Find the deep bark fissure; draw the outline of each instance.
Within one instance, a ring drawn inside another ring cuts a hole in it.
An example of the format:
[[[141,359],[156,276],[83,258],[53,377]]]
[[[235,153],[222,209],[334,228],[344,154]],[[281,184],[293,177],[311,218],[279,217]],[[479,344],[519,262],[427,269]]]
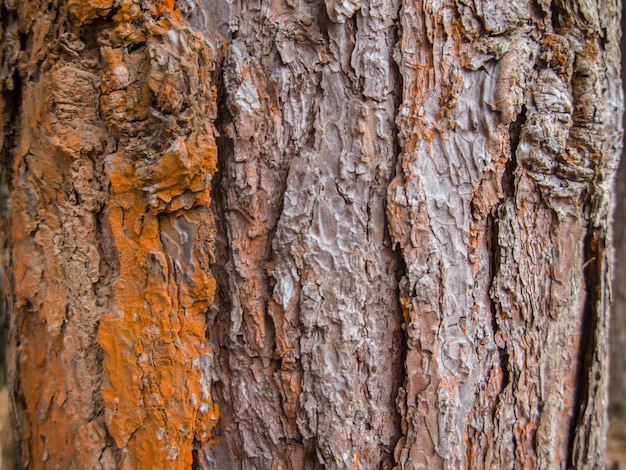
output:
[[[492,317],[492,327],[494,336],[498,350],[498,357],[500,369],[502,373],[502,380],[500,386],[500,395],[509,386],[511,379],[511,366],[509,360],[509,354],[507,350],[507,342],[500,337],[501,331],[499,323],[499,318],[501,311],[492,293],[496,279],[500,271],[501,261],[501,249],[498,242],[498,208],[501,206],[497,206],[489,216],[488,214],[485,229],[490,236],[488,240],[489,266],[490,271],[489,274],[490,280],[489,285],[490,293],[489,298]]]
[[[566,21],[565,17],[569,16],[567,10],[563,6],[562,0],[552,0],[550,6],[551,18],[551,24],[553,32],[561,32],[564,27],[566,27]]]
[[[10,169],[14,160],[20,132],[22,128],[22,107],[23,99],[22,80],[16,62],[8,63],[7,57],[3,57],[3,70],[8,76],[0,76],[3,82],[0,112],[0,117],[3,121],[0,127],[4,133],[1,138],[0,169],[0,217],[5,228],[10,226],[9,211],[10,200],[9,195],[13,187]],[[5,339],[10,350],[12,343],[15,349],[19,347],[21,339],[18,333],[18,319],[15,313],[15,300],[13,294],[15,288],[13,275],[14,261],[8,254],[12,242],[10,230],[3,230],[0,240],[0,247],[4,252],[2,257],[3,263],[1,286],[5,308],[4,313],[6,317],[0,326],[0,333],[3,339],[3,367],[6,367],[6,378],[9,389],[9,411],[8,420],[15,436],[25,435],[25,425],[18,415],[18,409],[25,409],[26,401],[18,382],[20,371],[18,362],[11,356],[5,357]],[[18,20],[14,12],[9,12],[2,1],[0,13],[2,20],[2,41],[7,43],[7,32]],[[26,454],[27,442],[21,439],[14,439],[12,455],[16,468],[23,468],[20,457]],[[7,80],[13,84],[7,91]],[[30,304],[23,307],[32,311]],[[3,441],[3,445],[9,444]]]
[[[11,79],[13,83],[13,89],[9,91],[2,89],[2,100],[5,107],[0,107],[0,119],[4,122],[0,123],[0,128],[4,131],[0,139],[0,220],[5,228],[10,224],[8,210],[11,181],[9,170],[13,160],[18,137],[18,131],[21,127],[22,80],[17,70],[13,70]],[[1,344],[0,359],[5,383],[13,383],[12,375],[17,372],[13,370],[6,354],[6,341],[12,341],[19,342],[19,337],[8,339],[15,333],[12,303],[11,299],[14,286],[12,284],[10,274],[13,268],[12,258],[1,256],[5,264],[0,272],[0,292],[2,305],[0,309],[0,340]],[[5,34],[11,16],[2,2],[0,13],[2,20],[2,29]],[[5,232],[0,235],[0,249],[4,251],[11,243],[9,233]],[[8,419],[14,427],[19,425],[12,412]],[[17,448],[15,455],[19,455]]]
[[[510,145],[510,157],[507,161],[502,175],[501,186],[503,194],[501,201],[514,196],[515,186],[515,171],[518,165],[516,153],[520,140],[520,135],[526,122],[527,109],[525,105],[522,105],[520,113],[517,116],[516,120],[509,125]]]
[[[217,154],[217,171],[213,177],[211,196],[211,208],[216,219],[216,236],[215,263],[212,268],[217,285],[215,299],[210,308],[214,312],[207,318],[207,338],[218,348],[219,352],[216,356],[216,361],[219,367],[228,368],[228,333],[230,317],[226,313],[231,311],[232,307],[230,300],[231,296],[228,275],[232,261],[231,246],[228,242],[229,238],[226,215],[224,180],[226,168],[226,161],[233,156],[233,143],[227,132],[226,127],[232,124],[232,119],[226,103],[226,95],[220,73],[217,88],[218,118],[215,122],[215,127],[218,133],[216,138]],[[221,409],[224,405],[224,400],[216,397],[220,396],[219,389],[225,384],[220,380],[215,388],[216,400]],[[218,435],[221,428],[221,419],[216,429]],[[223,62],[217,69],[222,69]]]
[[[3,99],[5,103],[4,113],[0,118],[5,119],[4,128],[4,135],[2,138],[2,164],[0,168],[1,184],[5,184],[10,188],[11,182],[9,176],[9,170],[14,159],[14,154],[17,144],[19,130],[22,126],[21,119],[22,87],[22,79],[18,70],[14,69],[12,76],[13,87],[12,90],[3,92]],[[7,209],[3,203],[0,208]]]
[[[394,271],[395,277],[395,296],[397,303],[397,309],[396,313],[399,323],[402,327],[397,335],[401,338],[398,359],[400,365],[399,369],[398,384],[394,398],[394,408],[398,416],[396,430],[397,440],[390,446],[390,453],[395,460],[394,452],[400,441],[404,436],[402,422],[405,418],[402,413],[400,402],[401,398],[401,391],[407,381],[408,374],[407,369],[407,358],[409,351],[406,317],[401,300],[404,295],[401,283],[403,279],[408,279],[408,268],[403,251],[398,243],[393,243],[389,217],[388,202],[385,197],[384,208],[384,219],[385,223],[384,232],[386,246],[390,247],[394,255],[395,267]],[[396,20],[392,28],[393,46],[390,50],[391,58],[389,63],[397,84],[397,91],[394,95],[393,119],[395,123],[403,105],[404,98],[402,90],[404,89],[404,78],[400,70],[399,57],[394,59],[394,53],[400,45],[402,23]],[[391,164],[392,169],[387,185],[402,173],[401,164],[402,145],[399,127],[395,124],[392,128],[393,138],[393,158]],[[398,7],[398,14],[402,8],[402,3]]]
[[[584,409],[589,399],[590,387],[589,374],[594,358],[594,352],[596,348],[596,333],[598,325],[598,315],[597,308],[599,297],[598,289],[601,284],[599,280],[599,267],[601,253],[597,244],[602,239],[594,228],[589,228],[583,242],[583,250],[585,262],[583,266],[583,275],[585,296],[580,333],[580,344],[578,354],[575,381],[576,385],[572,410],[573,410],[569,433],[567,463],[569,468],[574,468],[576,462],[575,454],[587,455],[587,452],[575,448],[577,433],[583,424]],[[578,439],[579,444],[585,445],[584,440]]]
[[[97,306],[104,312],[110,311],[114,302],[114,287],[119,277],[120,269],[120,261],[109,219],[109,204],[115,204],[115,202],[103,199],[93,209],[91,213],[95,235],[96,246],[99,256],[99,276],[92,286]],[[92,394],[92,410],[89,421],[105,424],[105,405],[102,394],[102,385],[104,377],[104,352],[97,339],[97,334],[100,327],[100,319],[96,319],[89,336],[91,343],[87,350],[87,355],[94,354],[96,370],[93,377],[96,381]],[[105,69],[99,61],[101,47],[98,43],[98,37],[112,22],[112,17],[115,11],[113,9],[106,19],[96,21],[91,27],[77,28],[77,37],[86,46],[82,56],[90,57],[91,70],[95,76],[101,77]],[[119,137],[106,139],[102,143],[104,151],[98,152],[92,149],[81,155],[93,169],[93,187],[107,195],[111,194],[112,186],[106,172],[105,155],[117,151],[119,146]],[[106,425],[103,425],[104,437],[98,459],[99,463],[108,448],[116,460],[121,457],[120,450]],[[97,116],[102,126],[108,128],[98,105]],[[97,92],[97,102],[99,105],[103,90],[98,85]],[[37,64],[36,72],[40,72]],[[77,202],[81,201],[78,194]]]

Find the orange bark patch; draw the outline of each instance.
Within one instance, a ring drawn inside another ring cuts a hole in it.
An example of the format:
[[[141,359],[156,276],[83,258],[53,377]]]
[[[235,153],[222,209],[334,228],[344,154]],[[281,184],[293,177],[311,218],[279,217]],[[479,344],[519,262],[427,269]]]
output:
[[[155,27],[152,32],[140,28],[141,34],[149,35],[145,47],[130,54],[123,48],[103,48],[103,55],[108,67],[102,82],[101,111],[110,128],[119,133],[119,151],[107,157],[106,171],[112,185],[108,218],[120,264],[112,312],[102,318],[97,338],[104,352],[105,381],[102,392],[107,428],[119,447],[128,449],[127,462],[132,468],[152,469],[157,461],[165,468],[186,469],[192,466],[192,446],[194,439],[206,442],[218,420],[219,411],[211,396],[213,376],[213,351],[205,339],[206,312],[215,295],[216,283],[210,272],[215,229],[210,204],[211,181],[217,165],[217,150],[210,110],[215,106],[215,90],[209,79],[216,59],[202,38],[186,30]],[[174,1],[163,1],[155,5],[159,15],[173,11]],[[129,8],[128,15],[119,10],[117,32],[133,13]],[[159,116],[158,133],[149,121],[156,112]]]
[[[121,264],[120,279],[116,284],[114,313],[102,318],[98,338],[105,353],[105,370],[109,379],[102,393],[107,409],[106,419],[109,430],[119,447],[127,446],[136,457],[138,468],[150,468],[155,460],[169,462],[170,468],[188,468],[191,464],[191,445],[194,437],[205,441],[217,421],[218,411],[211,398],[210,389],[212,378],[212,351],[205,341],[205,312],[215,293],[215,280],[202,268],[208,268],[208,255],[204,250],[204,245],[202,225],[211,226],[210,215],[206,207],[172,213],[152,210],[143,192],[131,189],[121,189],[121,205],[111,207],[109,218]],[[163,197],[170,200],[188,190],[189,183],[184,172],[162,173],[157,170],[153,175],[166,181]],[[118,188],[126,187],[126,178],[116,175],[113,163],[110,174],[115,202]],[[141,187],[142,178],[135,174],[130,186]],[[123,166],[126,159],[121,155],[118,162]],[[173,179],[173,175],[179,175],[178,186]]]
[[[79,25],[87,24],[100,17],[105,17],[110,12],[113,7],[114,0],[69,0],[67,3],[68,12],[72,15]]]
[[[177,21],[181,21],[180,10],[175,8],[175,0],[162,0],[159,4],[159,11],[164,14],[168,13]]]

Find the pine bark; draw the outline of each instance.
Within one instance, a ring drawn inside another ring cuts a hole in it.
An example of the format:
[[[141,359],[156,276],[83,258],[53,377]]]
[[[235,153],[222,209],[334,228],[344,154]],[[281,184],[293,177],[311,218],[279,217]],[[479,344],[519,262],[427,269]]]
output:
[[[603,465],[607,394],[608,319],[613,181],[621,146],[622,97],[619,78],[619,6],[614,0],[586,1],[343,0],[279,1],[2,0],[2,172],[10,193],[1,242],[10,327],[8,355],[17,468],[171,469],[300,468],[597,468]]]

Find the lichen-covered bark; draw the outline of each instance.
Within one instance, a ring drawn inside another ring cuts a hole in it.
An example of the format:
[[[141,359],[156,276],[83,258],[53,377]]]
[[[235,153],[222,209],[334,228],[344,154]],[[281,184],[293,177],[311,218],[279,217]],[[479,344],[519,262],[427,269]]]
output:
[[[214,298],[215,282],[210,270],[215,229],[210,203],[211,180],[218,162],[212,122],[216,115],[216,91],[211,81],[221,46],[215,39],[187,28],[169,2],[87,2],[72,0],[65,3],[5,2],[5,53],[17,58],[17,62],[3,61],[9,69],[3,86],[14,94],[10,181],[8,252],[11,295],[11,380],[20,466],[31,468],[153,468],[158,461],[168,468],[191,468],[193,441],[206,442],[219,415],[211,396],[213,353],[205,338],[206,310]]]
[[[616,3],[432,0],[190,1],[77,0],[5,2],[2,11],[2,155],[10,192],[3,258],[9,289],[11,387],[18,463],[35,468],[435,468],[596,468],[603,462],[606,391],[607,320],[612,182],[620,145],[619,18]]]

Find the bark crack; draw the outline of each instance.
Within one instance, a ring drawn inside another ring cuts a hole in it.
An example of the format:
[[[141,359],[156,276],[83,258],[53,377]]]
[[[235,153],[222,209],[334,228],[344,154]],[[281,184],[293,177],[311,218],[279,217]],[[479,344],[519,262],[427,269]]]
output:
[[[504,171],[502,175],[501,188],[502,186],[503,197],[500,202],[508,197],[514,197],[515,171],[518,165],[516,153],[519,145],[521,133],[526,122],[527,116],[527,109],[525,105],[522,105],[521,111],[517,116],[516,120],[510,124],[509,128],[510,142],[510,158],[505,165]]]
[[[394,459],[399,455],[398,448],[407,436],[403,431],[406,427],[406,404],[401,403],[404,394],[403,390],[408,379],[407,366],[407,359],[409,351],[407,325],[402,299],[406,294],[402,285],[408,286],[408,269],[402,248],[399,243],[393,243],[387,200],[385,200],[385,215],[384,244],[392,249],[392,253],[395,255],[393,268],[396,282],[396,296],[398,308],[397,314],[402,327],[399,332],[397,341],[399,352],[399,386],[395,395],[395,407],[399,416],[398,425],[396,432],[397,440],[389,446],[396,465],[400,463]],[[394,57],[392,52],[392,59],[389,63],[397,82],[394,90],[399,90],[394,97],[394,121],[396,122],[403,106],[403,97],[404,81],[398,62],[401,57]],[[398,177],[402,175],[401,159],[402,147],[399,126],[392,126],[394,155],[391,164],[392,169],[389,182]],[[401,39],[401,23],[395,22],[392,29],[393,45],[392,51],[400,47]]]
[[[510,363],[506,343],[502,337],[498,319],[499,311],[493,291],[496,279],[500,270],[501,260],[498,239],[499,232],[498,229],[498,221],[494,215],[488,215],[487,220],[486,229],[490,235],[488,249],[489,254],[490,278],[490,292],[489,297],[492,316],[492,326],[496,345],[498,349],[498,356],[499,364],[502,374],[502,378],[500,388],[501,395],[510,383]]]
[[[577,455],[583,456],[587,455],[587,444],[586,439],[580,439],[580,434],[584,434],[587,427],[584,421],[586,404],[589,400],[591,384],[589,374],[593,369],[594,353],[598,347],[596,333],[598,327],[599,315],[597,309],[599,297],[598,287],[603,285],[600,278],[600,265],[601,249],[599,245],[600,237],[595,228],[590,228],[584,239],[584,255],[583,274],[585,293],[585,300],[580,331],[580,344],[577,361],[576,384],[573,406],[573,414],[570,424],[567,463],[567,468],[575,468],[577,463],[581,460]]]

